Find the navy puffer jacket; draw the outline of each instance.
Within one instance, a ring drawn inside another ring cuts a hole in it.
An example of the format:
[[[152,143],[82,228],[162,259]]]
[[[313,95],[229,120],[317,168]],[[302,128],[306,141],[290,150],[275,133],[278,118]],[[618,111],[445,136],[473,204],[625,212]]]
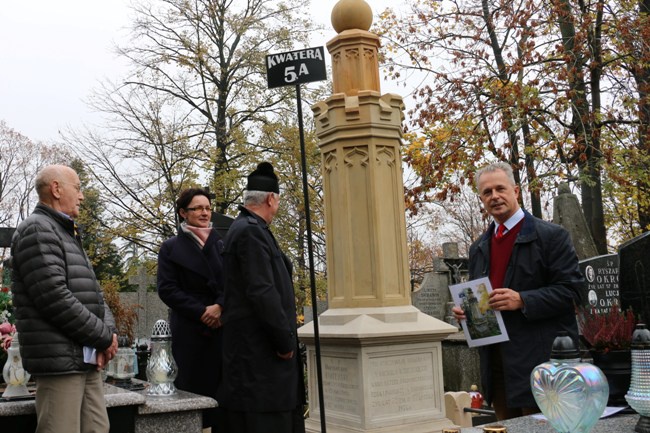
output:
[[[20,351],[25,369],[35,376],[84,372],[96,367],[83,362],[83,345],[103,351],[111,345],[115,326],[113,317],[104,302],[102,293],[89,260],[81,246],[80,239],[76,237],[73,220],[40,203],[31,215],[17,227],[12,240],[12,291],[20,343]]]

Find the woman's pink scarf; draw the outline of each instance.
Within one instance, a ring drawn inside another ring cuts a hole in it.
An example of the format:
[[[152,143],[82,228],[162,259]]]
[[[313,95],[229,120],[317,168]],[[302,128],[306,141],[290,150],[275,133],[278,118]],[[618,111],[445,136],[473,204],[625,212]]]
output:
[[[203,247],[209,236],[212,230],[211,226],[209,227],[201,227],[191,226],[184,222],[181,225],[182,230],[191,235],[195,238],[201,247]]]

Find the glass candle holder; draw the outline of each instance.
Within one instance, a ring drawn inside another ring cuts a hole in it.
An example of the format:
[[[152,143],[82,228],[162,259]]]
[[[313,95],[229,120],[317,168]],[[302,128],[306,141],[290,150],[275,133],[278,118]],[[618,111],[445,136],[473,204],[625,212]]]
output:
[[[146,371],[147,379],[150,385],[147,391],[147,395],[156,396],[168,396],[176,393],[176,388],[173,382],[176,378],[178,373],[177,365],[172,355],[171,346],[171,331],[168,323],[164,320],[158,320],[154,326],[151,338],[151,354],[148,361]]]
[[[137,366],[137,359],[135,351],[129,347],[119,347],[114,359],[115,369],[114,374],[114,378],[120,380],[129,380],[135,377],[136,373],[133,366]]]
[[[605,409],[609,395],[609,387],[606,377],[599,368],[594,365],[580,362],[579,353],[573,340],[565,330],[558,334],[554,341],[550,360],[535,367],[531,375],[531,386],[534,398],[542,412],[555,430],[562,433],[589,433]]]
[[[23,368],[22,359],[20,355],[18,333],[14,334],[11,344],[7,352],[7,359],[2,372],[3,378],[7,386],[2,396],[4,398],[11,398],[15,397],[26,396],[30,394],[26,386],[26,385],[30,378],[30,374]]]
[[[641,415],[634,432],[643,433],[650,433],[650,333],[645,324],[640,323],[636,325],[635,331],[633,333],[631,349],[632,363],[632,368],[630,388],[625,398],[631,408]]]

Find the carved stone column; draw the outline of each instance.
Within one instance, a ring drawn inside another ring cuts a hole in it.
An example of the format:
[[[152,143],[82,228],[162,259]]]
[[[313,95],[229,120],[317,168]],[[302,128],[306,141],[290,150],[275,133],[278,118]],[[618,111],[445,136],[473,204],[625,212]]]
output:
[[[354,97],[339,93],[313,106],[322,155],[328,267],[329,308],[397,306],[411,304],[405,224],[402,174],[400,153],[401,127],[403,103],[400,97],[393,94],[382,95],[372,90],[360,90]]]
[[[363,0],[341,0],[332,11],[332,24],[339,34],[327,44],[332,60],[334,95],[313,106],[322,157],[326,228],[329,309],[319,317],[325,407],[328,432],[435,433],[454,424],[445,417],[441,349],[441,339],[458,331],[455,327],[424,314],[411,305],[400,148],[402,135],[403,99],[395,94],[380,95],[378,60],[379,37],[367,31],[372,21],[372,10]],[[310,417],[307,421],[308,432],[320,432],[313,326],[311,322],[299,329],[299,336],[308,349]]]

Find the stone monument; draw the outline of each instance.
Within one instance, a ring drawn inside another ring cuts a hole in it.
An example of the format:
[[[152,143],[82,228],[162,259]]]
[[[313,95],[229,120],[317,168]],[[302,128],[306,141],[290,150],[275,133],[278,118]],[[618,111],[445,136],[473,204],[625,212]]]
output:
[[[594,241],[581,208],[580,204],[576,195],[571,193],[568,183],[559,184],[558,190],[558,194],[554,199],[554,207],[553,222],[564,227],[570,234],[577,255],[580,260],[596,256],[598,252]]]
[[[142,266],[137,269],[137,273],[129,278],[129,284],[137,286],[137,292],[120,292],[120,298],[122,302],[132,305],[138,305],[137,314],[137,325],[135,331],[135,338],[138,340],[148,340],[151,335],[151,331],[156,321],[160,319],[164,319],[168,320],[168,308],[160,299],[156,291],[149,291],[150,287],[155,287],[156,281],[156,277],[148,274],[145,266]]]
[[[650,232],[646,232],[626,242],[619,247],[620,275],[620,296],[623,309],[626,309],[631,306],[635,314],[641,315],[641,321],[647,324],[650,317]]]
[[[607,313],[615,305],[620,305],[619,286],[619,256],[616,254],[608,254],[579,261],[580,268],[585,278],[585,285],[582,294],[582,306],[595,308],[598,313]]]
[[[438,433],[454,424],[445,416],[441,354],[441,340],[456,331],[455,327],[422,313],[411,305],[400,149],[402,133],[403,103],[400,96],[393,94],[380,95],[378,60],[379,37],[367,31],[372,23],[372,10],[363,0],[340,0],[332,10],[332,24],[338,35],[326,44],[332,58],[334,95],[313,106],[317,135],[320,141],[325,204],[328,275],[328,309],[319,318],[326,429],[329,433],[392,432]],[[306,422],[308,432],[321,432],[320,407],[317,389],[314,330],[312,322],[300,328],[299,335],[307,347],[310,417]]]
[[[8,228],[0,227],[0,248],[7,248],[11,246],[11,241],[15,228]]]
[[[412,304],[422,312],[430,316],[442,319],[446,312],[447,299],[451,296],[445,297],[441,288],[447,287],[447,275],[443,274],[439,274],[432,272],[427,272],[423,277],[422,281],[418,289],[411,293],[412,299]]]

